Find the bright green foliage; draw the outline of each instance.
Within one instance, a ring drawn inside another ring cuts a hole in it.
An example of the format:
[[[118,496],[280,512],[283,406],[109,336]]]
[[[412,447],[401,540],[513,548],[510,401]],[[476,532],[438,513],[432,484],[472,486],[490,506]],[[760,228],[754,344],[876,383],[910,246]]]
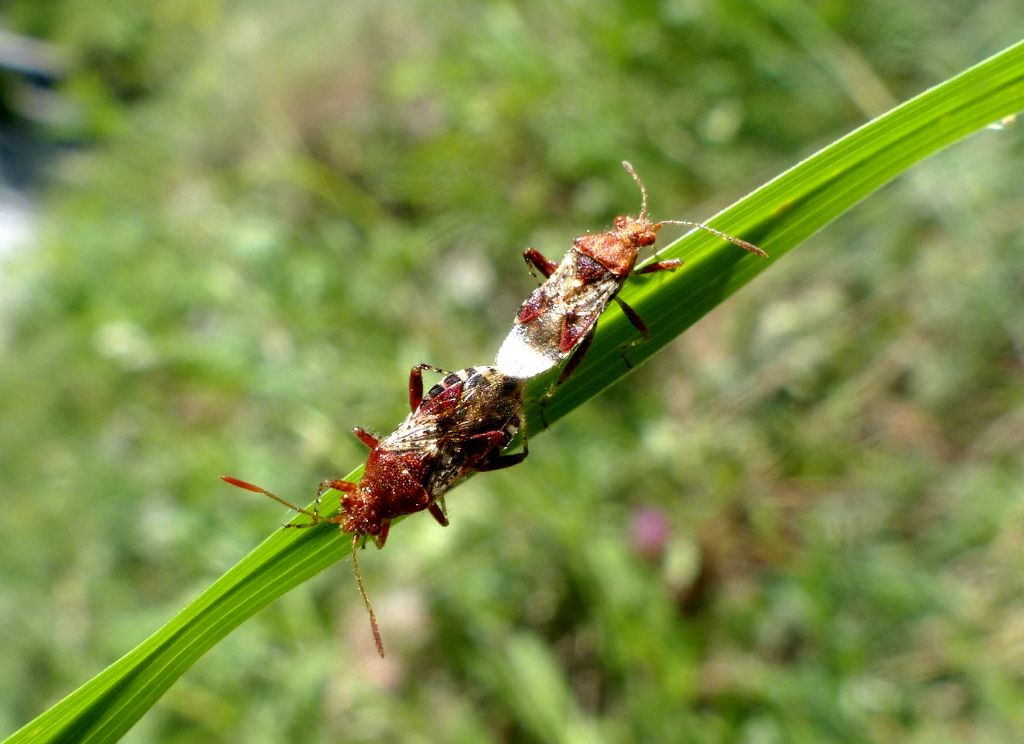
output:
[[[451,368],[489,361],[531,283],[518,254],[529,243],[557,258],[575,235],[638,207],[638,193],[617,162],[628,157],[649,186],[653,217],[697,219],[856,126],[1013,41],[1014,4],[983,3],[969,17],[931,4],[835,3],[812,12],[795,4],[451,4],[452,19],[425,2],[367,6],[311,0],[282,13],[277,3],[74,3],[49,17],[38,3],[14,3],[10,18],[63,44],[76,71],[66,86],[80,108],[58,128],[94,143],[61,160],[44,212],[42,244],[5,266],[0,311],[0,467],[6,499],[0,606],[0,731],[13,731],[37,715],[41,741],[110,740],[134,724],[126,741],[949,741],[1006,741],[1022,728],[1020,493],[1024,492],[1020,202],[1021,129],[986,130],[929,160],[850,212],[607,394],[579,405],[626,373],[617,350],[632,331],[613,308],[587,361],[550,404],[552,420],[580,406],[537,441],[526,465],[473,479],[450,496],[450,529],[417,515],[394,529],[387,550],[362,554],[390,657],[378,662],[348,566],[334,566],[239,626],[258,609],[348,553],[348,541],[331,529],[275,533],[238,562],[282,515],[280,507],[217,482],[228,471],[301,501],[321,478],[364,457],[350,426],[388,430],[403,416],[405,374],[419,360]],[[798,243],[915,161],[1024,106],[1024,48],[1018,46],[847,137],[722,213],[713,224],[761,244],[773,258],[763,262],[699,233],[671,247],[685,268],[634,282],[625,292],[655,335],[628,353],[638,363]],[[641,515],[669,532],[647,555],[630,530]],[[142,644],[62,703],[49,707],[137,644]]]

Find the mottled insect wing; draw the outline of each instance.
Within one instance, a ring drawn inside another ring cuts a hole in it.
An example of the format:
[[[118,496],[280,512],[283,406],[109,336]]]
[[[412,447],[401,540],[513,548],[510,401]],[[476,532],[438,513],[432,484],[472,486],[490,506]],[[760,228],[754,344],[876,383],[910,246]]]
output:
[[[520,426],[523,402],[523,380],[506,376],[491,366],[464,370],[457,374],[466,374],[466,380],[461,386],[461,396],[447,426],[442,427],[437,463],[428,479],[427,488],[437,499],[478,465],[501,452],[508,445]]]
[[[544,287],[538,287],[521,307],[516,318],[516,322],[523,324],[529,323],[542,315],[548,306],[548,298]]]
[[[523,405],[524,379],[507,376],[494,367],[480,367],[464,384],[457,415],[448,432],[449,437],[458,440],[464,440],[481,433],[495,431],[502,431],[510,427],[509,438],[517,432]]]
[[[563,357],[579,344],[586,335],[596,324],[600,310],[596,310],[588,315],[580,316],[575,313],[567,313],[562,319],[562,326],[558,344],[559,352]]]
[[[410,451],[419,452],[426,456],[436,450],[436,445],[441,433],[436,420],[432,419],[417,418],[414,414],[410,414],[404,422],[391,434],[380,442],[379,449],[387,451],[399,452]]]
[[[513,327],[500,348],[496,360],[496,368],[506,375],[529,378],[541,374],[562,362],[593,328],[602,312],[621,287],[621,281],[591,258],[574,249],[568,252],[557,269],[521,307]]]
[[[438,419],[453,415],[459,405],[463,390],[464,381],[460,378],[446,386],[435,386],[424,399],[415,414],[417,418],[424,419],[429,418]],[[455,377],[458,373],[454,373],[448,377]]]

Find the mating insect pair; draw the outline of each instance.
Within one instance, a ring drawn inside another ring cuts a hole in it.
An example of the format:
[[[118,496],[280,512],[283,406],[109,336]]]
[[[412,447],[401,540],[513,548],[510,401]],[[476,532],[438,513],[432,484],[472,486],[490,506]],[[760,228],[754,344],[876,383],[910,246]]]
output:
[[[373,536],[379,548],[384,545],[392,519],[426,509],[442,525],[449,524],[443,508],[444,493],[470,472],[501,469],[523,461],[528,453],[525,441],[522,453],[502,455],[522,423],[523,391],[526,380],[550,369],[569,358],[555,385],[564,381],[579,364],[590,345],[599,316],[613,300],[645,338],[649,331],[639,315],[616,295],[630,275],[678,269],[680,260],[659,261],[634,271],[640,248],[654,244],[658,230],[667,223],[698,227],[763,257],[763,250],[699,223],[676,220],[653,222],[648,218],[646,189],[629,163],[622,163],[641,189],[642,201],[638,217],[618,216],[611,230],[578,237],[559,265],[550,261],[532,247],[523,252],[526,262],[547,278],[519,309],[512,329],[499,350],[495,367],[472,367],[451,374],[422,363],[411,370],[409,384],[411,413],[395,432],[381,440],[358,428],[354,434],[372,450],[359,484],[341,480],[322,481],[313,510],[305,510],[260,487],[229,476],[221,476],[230,484],[266,495],[311,518],[311,522],[286,527],[306,527],[327,522],[352,535],[353,566],[360,592],[366,605],[378,651],[384,655],[379,629],[359,573],[357,548],[363,537]],[[319,515],[319,498],[330,488],[342,491],[341,512],[327,518]],[[447,376],[423,396],[422,370],[435,370]]]

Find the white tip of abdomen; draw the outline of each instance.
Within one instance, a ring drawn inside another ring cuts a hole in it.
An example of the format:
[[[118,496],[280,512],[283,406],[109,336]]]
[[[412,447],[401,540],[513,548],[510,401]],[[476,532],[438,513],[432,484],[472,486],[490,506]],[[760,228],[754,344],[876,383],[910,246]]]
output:
[[[509,334],[498,351],[495,365],[501,373],[512,377],[527,378],[536,376],[556,366],[563,358],[559,355],[552,357],[545,354],[528,345],[520,335],[520,328],[516,327]]]

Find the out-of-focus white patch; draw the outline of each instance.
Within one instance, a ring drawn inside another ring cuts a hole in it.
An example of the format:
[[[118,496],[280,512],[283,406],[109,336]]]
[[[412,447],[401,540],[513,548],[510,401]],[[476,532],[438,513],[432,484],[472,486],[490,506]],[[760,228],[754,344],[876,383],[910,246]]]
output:
[[[36,223],[34,210],[28,200],[14,191],[0,184],[0,256],[7,254],[28,246],[35,234]]]
[[[988,125],[987,129],[1000,131],[1001,130],[1006,130],[1011,128],[1018,124],[1020,114],[1015,113],[1004,117],[998,121]]]
[[[96,349],[104,356],[120,364],[131,371],[140,371],[153,365],[157,360],[157,355],[148,336],[142,327],[128,320],[113,320],[103,324],[96,332],[94,339]]]
[[[552,358],[539,352],[525,343],[518,333],[518,328],[514,330],[508,335],[497,353],[496,366],[500,372],[511,377],[528,378],[538,375],[557,365],[561,360],[560,356]]]

